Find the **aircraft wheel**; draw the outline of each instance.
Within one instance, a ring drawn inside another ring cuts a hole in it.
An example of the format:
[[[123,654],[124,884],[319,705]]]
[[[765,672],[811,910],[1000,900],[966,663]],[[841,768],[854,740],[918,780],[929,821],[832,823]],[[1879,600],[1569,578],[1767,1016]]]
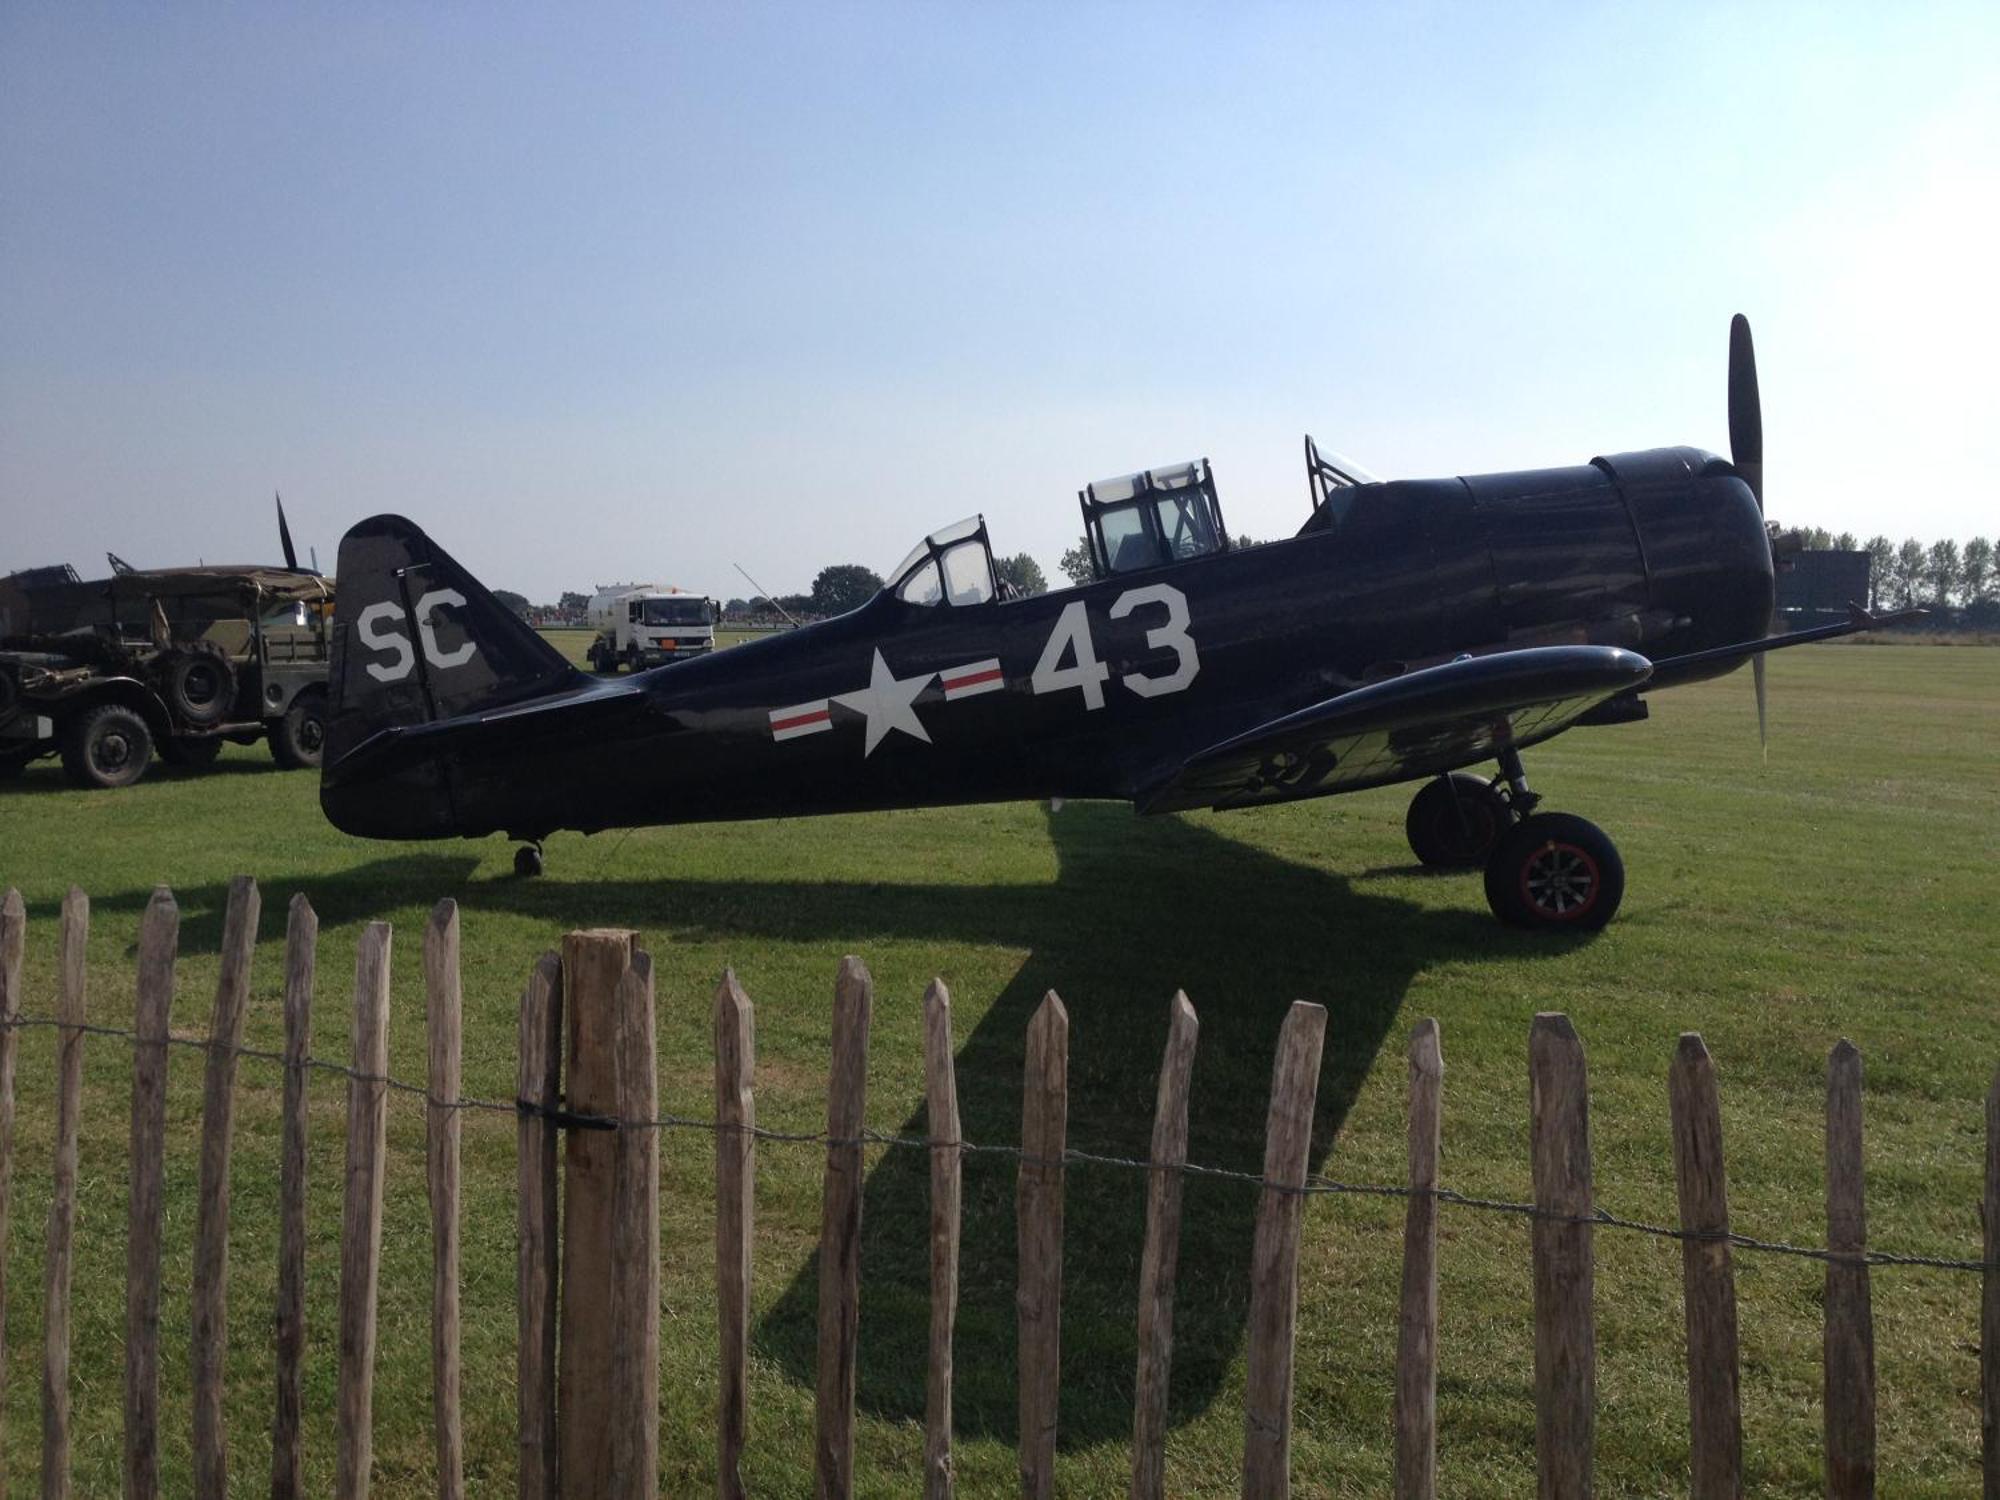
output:
[[[1412,851],[1423,865],[1442,868],[1476,868],[1484,864],[1513,819],[1505,797],[1484,778],[1469,772],[1453,772],[1447,779],[1427,781],[1412,799],[1406,817],[1406,835]]]
[[[517,849],[514,856],[514,871],[517,876],[524,878],[539,877],[543,872],[543,854],[538,846],[528,845]]]
[[[1541,931],[1597,931],[1617,912],[1624,889],[1624,869],[1616,847],[1602,830],[1583,818],[1559,813],[1531,815],[1507,831],[1494,848],[1485,869],[1485,891],[1494,914],[1510,925]]]

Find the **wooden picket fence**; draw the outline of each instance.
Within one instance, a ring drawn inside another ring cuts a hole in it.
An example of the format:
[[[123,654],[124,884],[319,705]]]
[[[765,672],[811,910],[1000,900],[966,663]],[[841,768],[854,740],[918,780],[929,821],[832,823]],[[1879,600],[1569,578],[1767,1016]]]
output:
[[[345,1075],[347,1108],[339,1287],[335,1495],[368,1495],[388,1092],[423,1096],[433,1241],[432,1352],[436,1487],[443,1500],[464,1497],[458,1306],[460,1127],[467,1108],[515,1115],[518,1158],[518,1495],[526,1500],[658,1494],[659,1130],[690,1126],[712,1131],[716,1153],[716,1306],[719,1325],[718,1495],[744,1496],[756,1142],[753,1005],[729,973],[714,996],[716,1114],[711,1122],[658,1118],[652,964],[628,930],[574,931],[535,964],[520,1001],[518,1099],[463,1099],[457,906],[440,902],[422,939],[430,1063],[423,1086],[387,1075],[390,927],[371,923],[358,941],[349,1065],[309,1056],[318,921],[303,895],[292,898],[287,926],[283,1054],[256,1053],[241,1044],[261,897],[245,876],[230,887],[209,1041],[181,1044],[168,1032],[179,914],[167,890],[156,890],[140,924],[134,1028],[91,1026],[84,1010],[88,899],[73,889],[61,906],[56,1013],[32,1017],[21,1004],[26,911],[17,891],[0,903],[0,1308],[4,1308],[18,1033],[33,1025],[58,1031],[54,1182],[46,1244],[40,1494],[70,1494],[70,1289],[84,1039],[106,1033],[133,1043],[124,1405],[124,1495],[146,1500],[159,1494],[159,1319],[168,1048],[191,1044],[206,1053],[190,1340],[194,1485],[199,1496],[226,1494],[230,1451],[224,1424],[230,1161],[237,1062],[248,1054],[283,1064],[273,1497],[304,1494],[301,1416],[305,1310],[307,1072]],[[1955,1263],[1867,1251],[1861,1191],[1861,1055],[1844,1040],[1828,1061],[1826,1247],[1767,1246],[1730,1232],[1715,1071],[1698,1035],[1682,1036],[1668,1075],[1679,1228],[1627,1224],[1594,1206],[1583,1046],[1565,1016],[1545,1013],[1530,1029],[1532,1204],[1477,1203],[1438,1185],[1442,1059],[1436,1023],[1421,1022],[1410,1043],[1407,1201],[1395,1400],[1395,1494],[1413,1500],[1436,1492],[1437,1205],[1452,1202],[1531,1215],[1536,1431],[1540,1494],[1561,1500],[1591,1495],[1594,1431],[1593,1231],[1608,1224],[1676,1235],[1683,1248],[1692,1493],[1699,1500],[1743,1493],[1733,1250],[1745,1246],[1812,1255],[1825,1264],[1825,1462],[1829,1497],[1872,1496],[1876,1471],[1870,1265],[1908,1261],[1982,1273],[1981,1366],[1984,1495],[2000,1500],[2000,1076],[1988,1095],[1983,1260]],[[872,979],[854,957],[835,976],[826,1132],[820,1238],[814,1472],[820,1497],[854,1493],[863,1148],[884,1141],[929,1154],[931,1295],[923,1493],[932,1500],[953,1494],[952,1388],[963,1155],[998,1148],[1017,1160],[1019,1471],[1024,1496],[1055,1494],[1065,1172],[1090,1156],[1066,1149],[1068,1014],[1052,991],[1028,1023],[1020,1146],[976,1146],[961,1137],[948,992],[935,980],[923,998],[928,1139],[880,1137],[864,1126]],[[1288,1495],[1302,1205],[1322,1185],[1307,1169],[1326,1012],[1302,1001],[1289,1008],[1276,1047],[1262,1174],[1256,1201],[1247,1333],[1242,1494],[1257,1500]],[[1137,1500],[1168,1494],[1165,1452],[1183,1180],[1188,1164],[1188,1096],[1199,1022],[1185,995],[1173,996],[1148,1161],[1147,1200],[1139,1294],[1130,1494]]]

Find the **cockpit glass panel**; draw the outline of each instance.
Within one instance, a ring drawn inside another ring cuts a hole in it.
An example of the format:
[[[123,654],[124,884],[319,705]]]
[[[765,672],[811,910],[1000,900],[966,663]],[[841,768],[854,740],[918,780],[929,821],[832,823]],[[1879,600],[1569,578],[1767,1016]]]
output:
[[[1146,528],[1143,512],[1138,503],[1104,509],[1098,513],[1098,525],[1110,570],[1115,574],[1158,566],[1162,561],[1157,544]]]
[[[1214,528],[1205,508],[1198,504],[1199,492],[1184,491],[1163,497],[1156,502],[1156,515],[1168,557],[1178,560],[1207,555],[1217,550]]]
[[[993,595],[993,584],[985,548],[977,542],[961,542],[944,554],[943,571],[947,595],[954,606],[974,605],[987,602]]]
[[[915,571],[910,573],[898,589],[898,597],[907,603],[928,607],[940,604],[944,597],[939,578],[939,571],[935,561],[927,560]]]
[[[916,545],[887,576],[892,584],[903,578],[930,554],[930,546],[927,540]]]
[[[931,546],[941,549],[976,535],[983,525],[983,518],[978,515],[973,515],[932,533],[928,540]]]

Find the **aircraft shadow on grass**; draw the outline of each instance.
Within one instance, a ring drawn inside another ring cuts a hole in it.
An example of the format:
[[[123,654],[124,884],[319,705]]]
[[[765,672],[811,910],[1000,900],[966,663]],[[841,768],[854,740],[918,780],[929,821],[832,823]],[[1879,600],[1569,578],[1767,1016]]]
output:
[[[668,911],[677,930],[847,944],[866,955],[866,934],[1029,949],[1028,960],[975,1024],[955,1036],[962,1129],[968,1141],[1011,1145],[1019,1140],[1025,1026],[1047,990],[1060,992],[1071,1015],[1068,1140],[1072,1148],[1134,1159],[1147,1155],[1170,995],[1184,988],[1202,1020],[1190,1102],[1191,1158],[1205,1164],[1260,1171],[1271,1066],[1281,1020],[1294,998],[1324,1003],[1329,1015],[1310,1161],[1319,1170],[1364,1078],[1387,1041],[1411,979],[1431,962],[1564,950],[1566,943],[1524,943],[1495,928],[1481,901],[1443,913],[1356,891],[1345,878],[1293,863],[1178,818],[1136,819],[1120,806],[1077,805],[1049,818],[1060,871],[1050,884],[986,886],[670,881],[646,884],[529,882],[484,888],[487,900],[537,910],[559,890],[570,917],[648,930]],[[1127,1436],[1133,1386],[1138,1264],[1143,1241],[1145,1173],[1079,1164],[1067,1173],[1063,1305],[1063,1446],[1080,1447]],[[922,1417],[928,1331],[928,1153],[891,1148],[876,1158],[864,1192],[859,1404],[896,1421]],[[959,1433],[1012,1443],[1016,1435],[1014,1162],[976,1153],[965,1159],[955,1424]],[[1174,1420],[1206,1410],[1222,1388],[1244,1332],[1255,1193],[1240,1183],[1188,1178],[1175,1325]],[[755,1328],[757,1352],[803,1385],[814,1381],[818,1263],[810,1257]],[[898,1134],[924,1136],[929,1124],[922,1107],[896,1124]],[[877,993],[877,1012],[918,998]]]
[[[1388,1041],[1411,980],[1432,962],[1566,952],[1569,943],[1523,940],[1495,928],[1481,901],[1443,912],[1356,890],[1347,878],[1291,862],[1178,818],[1136,819],[1120,806],[1083,804],[1049,818],[1059,871],[1053,883],[973,886],[838,882],[562,880],[470,882],[474,856],[416,853],[377,860],[349,871],[263,879],[265,941],[282,932],[283,903],[303,889],[328,927],[454,894],[471,909],[497,908],[546,919],[552,931],[611,924],[657,933],[667,912],[676,932],[788,941],[835,941],[865,954],[869,935],[1027,949],[1029,958],[974,1026],[956,1036],[962,1131],[974,1143],[1018,1142],[1025,1026],[1047,990],[1062,994],[1071,1018],[1069,1145],[1132,1160],[1147,1155],[1169,996],[1185,989],[1202,1021],[1190,1099],[1190,1158],[1205,1165],[1259,1171],[1273,1050],[1283,1016],[1293,999],[1315,1000],[1329,1011],[1309,1166],[1321,1170],[1361,1083]],[[1138,1263],[1143,1240],[1145,1173],[1080,1163],[1067,1173],[1064,1252],[1062,1445],[1074,1448],[1127,1437],[1133,1385]],[[897,1421],[922,1417],[928,1328],[928,1153],[892,1148],[878,1154],[864,1192],[859,1401],[868,1412]],[[955,1427],[962,1434],[1012,1443],[1016,1434],[1014,1161],[976,1153],[965,1158]],[[1255,1195],[1246,1185],[1197,1177],[1186,1180],[1171,1405],[1176,1422],[1205,1411],[1221,1390],[1244,1334]],[[817,1256],[800,1268],[754,1331],[757,1351],[803,1385],[815,1380]],[[227,882],[180,889],[183,952],[218,946]],[[94,895],[94,911],[138,913],[149,889]],[[924,1136],[929,1124],[921,1107],[895,1125],[898,1134]],[[916,1003],[916,996],[877,995],[876,1008]],[[53,920],[56,905],[36,902],[30,911]]]

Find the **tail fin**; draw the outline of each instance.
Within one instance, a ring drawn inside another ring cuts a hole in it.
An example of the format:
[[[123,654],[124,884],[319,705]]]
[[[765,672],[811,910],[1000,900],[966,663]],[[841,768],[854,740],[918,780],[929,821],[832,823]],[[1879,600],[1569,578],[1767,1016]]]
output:
[[[410,520],[381,514],[355,525],[341,541],[336,574],[329,713],[324,763],[330,770],[356,747],[383,729],[451,718],[543,696],[588,680]]]

